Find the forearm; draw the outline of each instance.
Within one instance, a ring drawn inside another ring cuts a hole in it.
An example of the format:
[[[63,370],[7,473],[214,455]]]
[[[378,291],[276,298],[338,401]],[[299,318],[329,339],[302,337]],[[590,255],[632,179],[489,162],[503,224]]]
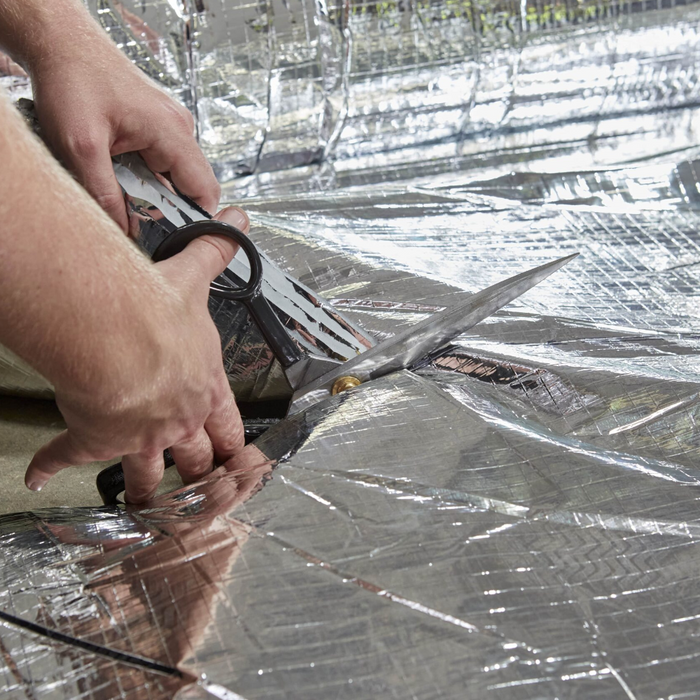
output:
[[[158,272],[84,191],[65,173],[23,123],[5,97],[0,94],[0,341],[33,366],[59,389],[79,392],[95,386],[95,380],[118,382],[123,373],[148,370],[148,362],[157,362],[158,339],[153,337],[151,314],[159,312],[158,301],[164,293]],[[133,336],[142,337],[145,347],[153,347],[155,357],[143,357],[143,366],[138,368],[120,367],[121,345]],[[111,376],[102,376],[108,366]]]
[[[79,0],[0,0],[0,47],[30,74],[45,61],[67,60],[77,47],[84,47],[93,40],[104,44],[105,49],[111,52],[111,43],[107,38]],[[93,60],[101,60],[103,56],[95,55]]]

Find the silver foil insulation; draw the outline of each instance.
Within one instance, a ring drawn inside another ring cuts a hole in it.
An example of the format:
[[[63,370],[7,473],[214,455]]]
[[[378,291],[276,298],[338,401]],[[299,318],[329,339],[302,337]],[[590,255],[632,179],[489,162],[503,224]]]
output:
[[[699,5],[679,2],[350,4],[339,9],[290,2],[284,5],[130,3],[126,7],[156,35],[147,41],[135,28],[122,41],[135,60],[156,62],[177,94],[197,102],[202,139],[222,173],[253,172],[228,184],[226,199],[244,204],[254,224],[253,236],[269,258],[380,340],[516,271],[580,250],[577,260],[412,372],[398,372],[339,395],[279,423],[206,481],[159,498],[146,509],[64,509],[0,517],[0,684],[6,698],[193,699],[538,698],[645,699],[696,697],[698,688],[700,547],[700,233],[697,89]],[[117,20],[124,5],[99,6],[101,22]]]
[[[695,108],[698,98],[696,29],[700,8],[694,0],[563,0],[547,3],[531,0],[414,0],[382,2],[354,0],[265,0],[247,3],[240,0],[132,0],[121,4],[107,0],[87,0],[96,17],[131,58],[164,87],[190,106],[197,118],[201,143],[222,181],[252,172],[261,176],[238,185],[238,196],[266,190],[266,172],[293,169],[286,177],[302,189],[360,182],[366,178],[405,179],[419,165],[428,174],[455,169],[477,171],[480,177],[504,173],[527,162],[548,162],[547,169],[569,170],[636,159],[697,144],[697,126],[685,108]]]

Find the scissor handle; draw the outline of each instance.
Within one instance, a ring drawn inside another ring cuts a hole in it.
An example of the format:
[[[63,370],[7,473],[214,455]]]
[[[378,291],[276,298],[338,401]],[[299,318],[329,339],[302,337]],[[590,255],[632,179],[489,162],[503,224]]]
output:
[[[244,303],[278,361],[285,369],[302,359],[302,354],[298,347],[290,337],[285,327],[269,304],[261,289],[263,273],[262,259],[255,245],[249,237],[235,227],[217,220],[202,220],[185,225],[172,232],[156,249],[152,257],[156,263],[180,253],[192,240],[205,235],[222,235],[235,241],[244,251],[248,259],[250,268],[250,278],[244,286],[236,288],[229,286],[230,282],[222,276],[229,284],[224,284],[214,281],[210,286],[210,295]]]
[[[219,235],[227,237],[235,241],[244,251],[248,259],[250,267],[250,277],[247,283],[239,288],[234,288],[213,282],[210,288],[210,295],[243,302],[250,300],[260,289],[262,281],[263,270],[261,257],[255,245],[250,238],[237,228],[227,223],[215,220],[204,220],[191,223],[178,228],[160,243],[152,255],[153,262],[159,262],[182,252],[188,244],[197,238],[206,235]]]

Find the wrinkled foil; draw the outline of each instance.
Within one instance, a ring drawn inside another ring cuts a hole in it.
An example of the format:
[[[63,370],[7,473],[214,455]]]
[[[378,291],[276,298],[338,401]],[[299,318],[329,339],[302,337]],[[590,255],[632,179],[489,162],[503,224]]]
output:
[[[500,35],[479,13],[479,31],[458,33],[456,14],[477,4],[348,5],[334,40],[316,43],[325,6],[208,4],[159,15],[159,3],[142,4],[175,37],[194,37],[178,85],[197,87],[196,99],[230,88],[226,75],[269,95],[247,111],[249,131],[228,139],[237,121],[221,119],[220,172],[234,171],[255,150],[253,173],[226,186],[229,201],[244,196],[261,248],[275,262],[380,340],[513,273],[579,250],[578,259],[411,371],[397,372],[347,391],[277,423],[238,457],[200,483],[160,497],[147,507],[60,509],[0,517],[0,686],[8,698],[300,698],[690,698],[698,695],[698,626],[700,439],[700,167],[696,145],[698,6],[691,2],[491,3],[506,25]],[[447,94],[437,87],[435,110],[420,89],[429,74],[449,76],[453,48],[478,69],[464,122],[469,131],[482,87],[502,67],[501,115],[466,138],[438,135]],[[312,112],[317,63],[331,66],[343,46],[342,93],[363,139],[341,129],[319,159],[318,112]],[[377,120],[382,99],[408,105]],[[273,21],[299,10],[301,19],[281,28]],[[351,112],[363,88],[367,112]],[[417,46],[429,46],[437,58],[427,61]],[[288,131],[265,111],[271,103]],[[290,109],[297,79],[299,112]],[[203,142],[213,133],[200,117]],[[332,47],[320,58],[307,48]],[[262,123],[262,149],[253,139]],[[472,35],[479,52],[465,51]]]
[[[254,173],[235,187],[238,196],[265,193],[279,180],[266,174],[284,169],[283,191],[304,191],[371,182],[472,171],[478,177],[506,174],[511,168],[560,171],[638,160],[698,146],[697,29],[700,7],[696,0],[559,0],[550,4],[532,0],[422,0],[375,2],[367,0],[272,0],[250,3],[239,0],[133,0],[121,3],[104,0],[86,0],[98,19],[130,57],[159,83],[194,111],[201,143],[221,181]]]

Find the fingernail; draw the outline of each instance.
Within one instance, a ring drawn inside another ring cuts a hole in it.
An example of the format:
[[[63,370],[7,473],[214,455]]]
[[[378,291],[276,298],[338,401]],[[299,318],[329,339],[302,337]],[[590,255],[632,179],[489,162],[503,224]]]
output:
[[[226,217],[232,225],[242,230],[246,228],[249,224],[249,219],[245,212],[241,209],[237,207],[231,207]]]
[[[33,491],[37,492],[41,491],[44,485],[42,482],[33,481],[28,484],[27,485],[28,488]]]

